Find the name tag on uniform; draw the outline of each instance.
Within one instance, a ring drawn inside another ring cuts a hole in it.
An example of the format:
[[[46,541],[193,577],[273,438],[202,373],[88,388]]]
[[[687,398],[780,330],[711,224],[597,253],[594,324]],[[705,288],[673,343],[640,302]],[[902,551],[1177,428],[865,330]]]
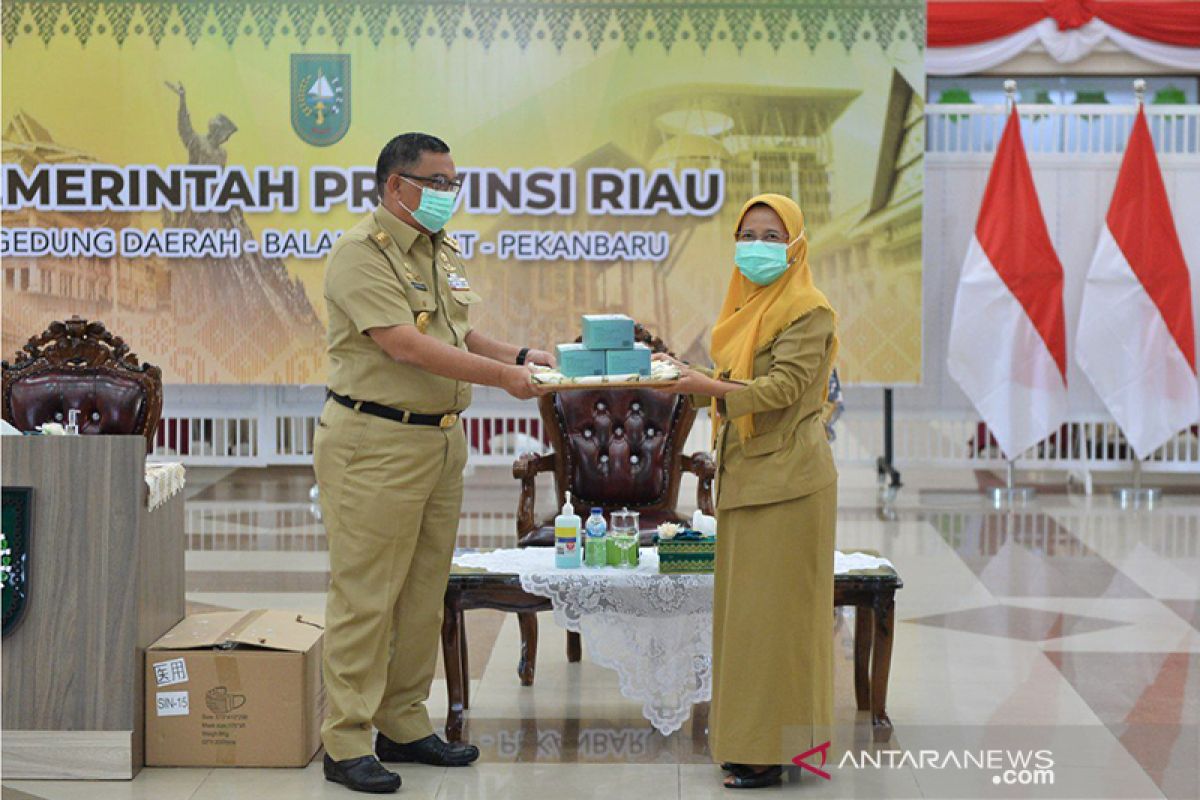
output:
[[[469,284],[465,277],[456,273],[448,274],[448,281],[452,290],[457,291],[466,291],[470,290]]]
[[[422,291],[428,291],[427,285],[423,282],[413,273],[407,273],[406,278],[410,284],[416,289]]]

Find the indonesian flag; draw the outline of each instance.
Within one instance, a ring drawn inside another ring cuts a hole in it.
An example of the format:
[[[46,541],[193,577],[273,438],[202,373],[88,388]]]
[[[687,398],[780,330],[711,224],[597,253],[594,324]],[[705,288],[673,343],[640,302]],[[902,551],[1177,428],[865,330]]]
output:
[[[1007,458],[1014,459],[1058,429],[1066,414],[1066,342],[1063,303],[1063,271],[1048,235],[1022,141],[1018,116],[1015,106],[1006,124],[989,177],[975,231],[963,267],[955,301],[949,344],[949,371],[983,418]]]
[[[1200,387],[1197,382],[1195,343],[1189,274],[1172,216],[1144,111],[1139,108],[1100,237],[1086,280],[1077,335],[1076,359],[1114,418],[1139,459],[1146,457],[1200,416]]]

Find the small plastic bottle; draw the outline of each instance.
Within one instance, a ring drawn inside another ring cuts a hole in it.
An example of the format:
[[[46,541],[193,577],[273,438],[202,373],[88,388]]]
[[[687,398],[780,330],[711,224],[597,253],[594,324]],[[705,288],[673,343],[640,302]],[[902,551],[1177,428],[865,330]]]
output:
[[[607,565],[607,524],[604,518],[602,508],[593,507],[590,515],[586,522],[586,542],[584,555],[586,566],[591,567],[603,567]]]
[[[582,562],[580,542],[580,536],[582,525],[580,517],[574,513],[574,509],[570,501],[571,495],[567,491],[566,500],[561,510],[561,514],[555,518],[555,563],[557,568],[579,568]]]

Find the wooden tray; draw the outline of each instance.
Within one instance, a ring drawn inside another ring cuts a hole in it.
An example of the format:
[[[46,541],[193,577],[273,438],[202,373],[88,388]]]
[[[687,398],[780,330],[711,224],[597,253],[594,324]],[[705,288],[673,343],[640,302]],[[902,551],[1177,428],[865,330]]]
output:
[[[663,374],[642,378],[633,378],[633,376],[597,376],[578,379],[567,379],[562,382],[542,382],[538,380],[540,376],[554,371],[547,370],[543,373],[533,373],[533,383],[540,387],[549,387],[556,391],[591,390],[602,388],[614,389],[629,388],[658,388],[671,386],[678,382],[680,376],[677,371],[672,374]]]
[[[580,383],[581,382],[547,383],[540,383],[534,382],[537,387],[549,387],[555,391],[590,390],[603,389],[644,388],[651,389],[671,386],[678,382],[677,379],[668,381],[664,380],[658,381],[651,379],[633,381],[612,381]]]

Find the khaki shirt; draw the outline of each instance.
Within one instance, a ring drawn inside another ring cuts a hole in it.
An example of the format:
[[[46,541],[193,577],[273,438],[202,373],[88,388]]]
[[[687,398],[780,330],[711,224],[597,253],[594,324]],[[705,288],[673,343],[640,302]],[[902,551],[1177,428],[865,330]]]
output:
[[[821,307],[801,317],[755,355],[754,378],[743,387],[728,392],[723,399],[725,423],[718,435],[718,462],[717,507],[723,509],[780,502],[805,496],[831,485],[838,476],[821,417],[832,365],[833,315]],[[728,420],[753,413],[755,435],[744,441]]]
[[[468,308],[482,299],[470,285],[455,242],[442,231],[430,238],[380,206],[339,238],[328,256],[324,279],[324,292],[328,313],[328,385],[335,393],[416,413],[437,414],[462,411],[471,403],[472,385],[393,361],[366,332],[370,329],[404,325],[425,326],[424,334],[464,351],[469,330]]]

